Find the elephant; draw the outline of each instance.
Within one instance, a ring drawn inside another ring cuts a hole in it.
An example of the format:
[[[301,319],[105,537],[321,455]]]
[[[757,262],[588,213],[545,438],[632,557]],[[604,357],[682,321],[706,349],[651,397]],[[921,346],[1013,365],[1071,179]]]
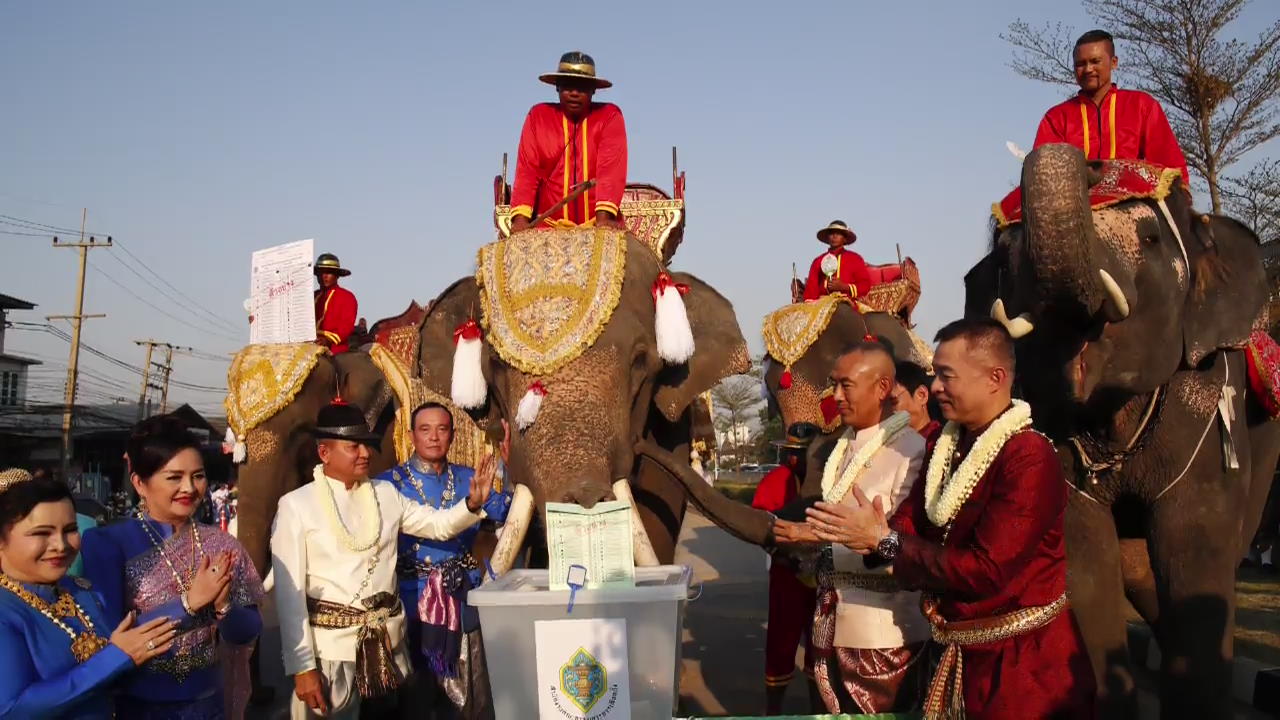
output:
[[[784,427],[790,428],[798,424],[811,424],[826,432],[811,442],[807,451],[806,474],[802,481],[799,502],[779,512],[778,516],[795,521],[804,521],[803,506],[821,497],[822,466],[833,449],[842,429],[824,417],[819,400],[829,381],[829,375],[841,351],[871,334],[890,347],[898,360],[912,361],[928,368],[929,360],[921,355],[903,322],[891,314],[882,312],[860,312],[851,305],[840,303],[827,326],[788,369],[777,362],[769,362],[763,377],[771,411],[781,414]],[[773,546],[772,515],[733,500],[710,487],[696,474],[683,467],[677,457],[648,442],[641,442],[638,449],[661,465],[686,491],[705,516],[718,526],[741,540],[767,548]],[[790,386],[783,388],[782,375],[789,370]],[[805,555],[792,549],[777,549],[788,554]]]
[[[1088,162],[1080,150],[1068,145],[1045,145],[1026,156],[1021,177],[1021,221],[994,229],[991,250],[966,276],[966,316],[994,316],[1015,336],[1018,387],[1033,408],[1035,426],[1054,441],[1072,491],[1066,518],[1069,595],[1098,677],[1100,709],[1106,717],[1137,717],[1133,677],[1128,665],[1124,593],[1152,627],[1161,652],[1160,696],[1163,718],[1229,716],[1235,568],[1258,523],[1280,451],[1280,429],[1247,392],[1244,348],[1267,295],[1257,236],[1237,220],[1195,213],[1176,173],[1138,164]],[[1145,192],[1118,193],[1112,181],[1119,172],[1136,172],[1156,181]]]
[[[371,426],[383,434],[382,446],[370,454],[370,475],[386,470],[395,462],[391,418],[394,408],[381,373],[366,352],[350,351],[335,356],[323,355],[291,402],[248,434],[246,440],[248,456],[238,475],[237,536],[262,577],[266,577],[269,563],[269,538],[278,499],[310,479],[313,468],[319,461],[311,430],[319,411],[337,395],[373,414]]]
[[[749,353],[731,304],[710,286],[688,273],[672,272],[668,278],[686,291],[682,299],[696,349],[685,363],[669,364],[659,356],[655,324],[655,278],[665,271],[654,252],[628,233],[625,238],[625,263],[616,305],[596,338],[582,348],[580,354],[549,374],[532,375],[515,366],[493,345],[491,329],[484,335],[478,352],[486,399],[472,412],[479,423],[492,427],[505,420],[512,434],[507,469],[513,482],[530,488],[536,509],[548,502],[568,502],[590,507],[603,500],[633,500],[643,532],[637,532],[637,564],[647,555],[650,562],[672,563],[686,505],[685,492],[652,462],[635,454],[633,444],[643,438],[680,457],[687,470],[693,421],[690,403],[726,376],[746,372],[750,366]],[[420,375],[428,388],[449,396],[453,387],[456,354],[437,351],[454,345],[455,331],[472,319],[484,300],[477,277],[467,276],[453,283],[433,302],[421,328]],[[536,383],[547,389],[533,423],[520,428],[522,399]],[[494,245],[539,242],[555,233],[592,233],[596,230],[530,230]],[[523,541],[516,533],[503,533],[494,557],[507,558]],[[498,296],[504,289],[485,288]]]

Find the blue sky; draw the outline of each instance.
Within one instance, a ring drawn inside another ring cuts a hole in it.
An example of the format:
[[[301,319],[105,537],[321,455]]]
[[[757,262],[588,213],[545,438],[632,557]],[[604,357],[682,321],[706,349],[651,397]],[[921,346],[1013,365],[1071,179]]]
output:
[[[513,154],[525,111],[553,93],[536,80],[567,49],[587,50],[615,87],[596,96],[621,105],[628,125],[631,180],[670,186],[670,147],[675,144],[688,177],[688,231],[673,265],[711,282],[734,303],[745,334],[758,351],[761,317],[785,302],[792,262],[802,270],[822,249],[813,232],[833,218],[846,219],[860,234],[856,248],[871,262],[891,261],[896,243],[919,263],[925,290],[916,318],[924,335],[962,313],[962,275],[983,252],[989,206],[1015,182],[1019,166],[1003,145],[1010,139],[1029,149],[1039,117],[1068,91],[1023,80],[1008,69],[1009,48],[996,37],[1012,19],[1061,20],[1083,31],[1089,23],[1076,3],[1039,1],[845,2],[449,3],[220,2],[6,3],[0,6],[0,169],[0,214],[73,228],[87,206],[90,229],[109,233],[183,294],[178,305],[123,268],[134,260],[119,249],[92,251],[85,310],[109,315],[86,323],[85,342],[140,366],[143,352],[131,340],[148,336],[224,355],[243,344],[250,252],[261,247],[312,236],[355,272],[347,281],[368,321],[400,312],[412,297],[424,302],[471,269],[476,248],[492,239],[491,182],[504,151]],[[45,238],[0,234],[4,271],[0,291],[40,305],[11,319],[32,321],[74,309],[75,252],[52,249]],[[37,375],[38,386],[56,386],[67,343],[40,333],[12,332],[6,349],[51,360]],[[137,377],[90,356],[85,362],[99,377],[89,399],[137,398]],[[225,364],[179,356],[174,377],[191,384],[224,385]],[[208,410],[221,400],[216,394],[176,391],[173,396]],[[1257,4],[1247,19],[1270,23],[1274,11]]]

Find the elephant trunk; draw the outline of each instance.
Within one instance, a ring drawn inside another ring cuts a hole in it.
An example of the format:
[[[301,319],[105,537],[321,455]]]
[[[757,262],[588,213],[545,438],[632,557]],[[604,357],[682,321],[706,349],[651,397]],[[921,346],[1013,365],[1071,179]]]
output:
[[[1096,238],[1089,197],[1090,177],[1083,153],[1069,144],[1053,144],[1038,148],[1028,155],[1023,166],[1022,181],[1023,207],[1028,249],[1038,298],[1054,307],[1077,307],[1090,317],[1103,305],[1104,295],[1094,251]]]
[[[766,546],[772,543],[772,518],[770,514],[732,500],[708,485],[705,480],[675,456],[648,440],[640,440],[635,447],[637,453],[649,458],[684,486],[689,497],[698,508],[718,526],[743,541],[760,546]]]

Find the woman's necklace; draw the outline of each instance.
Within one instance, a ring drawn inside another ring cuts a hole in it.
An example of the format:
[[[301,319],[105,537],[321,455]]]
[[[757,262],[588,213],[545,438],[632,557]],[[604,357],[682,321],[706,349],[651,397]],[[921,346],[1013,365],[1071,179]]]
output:
[[[425,504],[441,509],[452,507],[455,496],[455,479],[450,465],[446,460],[444,474],[445,482],[439,505],[433,504],[426,495],[422,481],[412,472],[408,472],[411,483]],[[412,468],[424,473],[441,474],[435,473],[416,457],[412,460]]]
[[[109,645],[111,641],[98,635],[92,621],[71,594],[55,586],[54,590],[56,601],[52,605],[28,590],[8,575],[0,574],[0,586],[11,592],[29,606],[39,612],[67,634],[71,640],[71,650],[77,662],[82,663]],[[84,627],[84,631],[78,634],[60,618],[76,617]]]
[[[146,516],[140,510],[137,517],[145,533],[170,569],[180,594],[188,592],[191,583],[194,579],[199,560],[205,556],[204,548],[198,529],[197,523],[193,520],[189,520],[192,536],[192,558],[190,568],[190,577],[184,581],[176,566],[165,549],[163,541],[155,530],[150,525]]]

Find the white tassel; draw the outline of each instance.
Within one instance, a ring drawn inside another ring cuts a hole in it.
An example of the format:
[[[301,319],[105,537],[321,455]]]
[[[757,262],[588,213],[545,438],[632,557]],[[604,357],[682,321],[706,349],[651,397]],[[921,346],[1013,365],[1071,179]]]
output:
[[[653,293],[655,300],[655,329],[658,354],[667,364],[681,364],[687,362],[695,352],[694,340],[682,296],[681,287],[674,283],[668,274],[664,273],[654,282]]]
[[[539,413],[543,400],[547,393],[545,386],[540,382],[535,381],[529,388],[518,404],[515,421],[518,429],[523,432],[534,423]]]
[[[487,398],[487,386],[481,365],[482,344],[479,330],[473,321],[469,321],[455,332],[455,351],[451,382],[451,394],[454,404],[465,409],[475,409],[483,406]]]

